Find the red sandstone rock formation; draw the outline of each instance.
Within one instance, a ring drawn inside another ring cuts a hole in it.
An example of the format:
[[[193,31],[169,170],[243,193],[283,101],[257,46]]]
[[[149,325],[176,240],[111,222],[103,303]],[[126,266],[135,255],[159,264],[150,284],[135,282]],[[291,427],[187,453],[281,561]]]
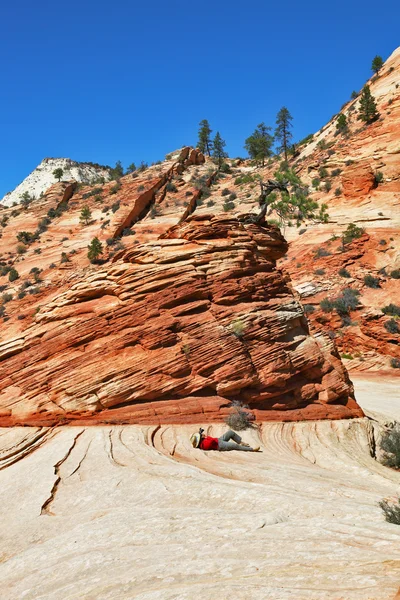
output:
[[[0,349],[0,425],[21,423],[44,424],[71,422],[192,422],[221,419],[233,399],[247,402],[261,420],[287,420],[354,417],[363,413],[354,400],[352,386],[332,343],[321,334],[311,336],[301,306],[293,295],[287,280],[276,267],[276,260],[285,254],[288,246],[276,227],[245,224],[244,219],[227,216],[194,216],[168,231],[161,239],[131,248],[112,263],[92,270],[40,309],[32,323],[18,335],[3,339]]]
[[[373,188],[375,184],[375,175],[369,162],[358,162],[345,168],[342,178],[342,187],[344,196],[348,198],[358,198],[367,195]]]

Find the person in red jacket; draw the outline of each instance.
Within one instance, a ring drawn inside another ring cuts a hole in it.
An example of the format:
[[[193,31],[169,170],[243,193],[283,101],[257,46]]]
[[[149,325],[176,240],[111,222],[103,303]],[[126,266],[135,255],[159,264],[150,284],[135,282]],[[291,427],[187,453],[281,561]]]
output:
[[[226,451],[235,450],[256,452],[260,450],[260,447],[253,448],[248,444],[242,441],[240,436],[232,430],[229,430],[218,438],[204,435],[204,429],[200,428],[198,433],[194,433],[189,440],[194,448],[199,448],[203,450],[213,450]]]

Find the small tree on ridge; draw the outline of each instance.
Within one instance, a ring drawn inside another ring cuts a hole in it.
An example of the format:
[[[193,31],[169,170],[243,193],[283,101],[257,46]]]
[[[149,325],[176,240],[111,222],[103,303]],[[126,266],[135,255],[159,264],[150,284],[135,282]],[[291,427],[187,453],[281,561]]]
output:
[[[198,141],[197,146],[203,154],[207,153],[211,157],[212,144],[211,139],[211,135],[212,131],[207,120],[205,119],[199,123],[200,128],[198,132]]]
[[[292,117],[289,111],[286,107],[282,107],[277,115],[276,121],[275,138],[280,142],[280,146],[277,148],[278,152],[284,152],[285,162],[287,162],[288,150],[291,138],[293,137],[290,131],[292,126],[291,121],[292,121]]]
[[[103,247],[100,241],[97,237],[95,237],[88,246],[88,252],[87,256],[91,263],[95,263],[103,252]]]
[[[359,114],[359,119],[363,121],[367,124],[371,123],[377,119],[379,115],[376,104],[375,99],[372,95],[370,91],[370,87],[366,84],[363,88],[360,99]]]
[[[373,60],[371,66],[371,70],[375,72],[377,74],[382,67],[383,65],[383,60],[381,56],[377,55],[376,55]]]
[[[217,130],[213,143],[213,150],[212,154],[213,156],[217,161],[218,162],[218,166],[221,167],[224,159],[228,157],[228,155],[224,150],[226,143],[222,138],[219,132]]]
[[[244,146],[251,158],[259,162],[264,166],[265,158],[266,158],[272,155],[271,149],[273,141],[273,136],[268,133],[271,129],[261,122],[250,137],[246,138]]]
[[[80,218],[81,223],[88,225],[92,216],[92,214],[90,208],[86,205],[82,208],[81,213],[79,218]]]
[[[55,168],[57,169],[53,170],[53,176],[60,182],[62,177],[63,177],[64,172],[62,168]]]

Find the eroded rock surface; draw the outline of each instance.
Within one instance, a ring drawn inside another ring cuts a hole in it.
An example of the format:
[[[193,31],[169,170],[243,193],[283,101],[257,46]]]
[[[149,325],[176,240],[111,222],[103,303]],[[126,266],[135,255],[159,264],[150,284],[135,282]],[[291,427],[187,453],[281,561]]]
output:
[[[92,422],[124,422],[173,423],[220,419],[226,414],[231,400],[245,401],[261,419],[288,420],[355,417],[363,414],[354,399],[352,386],[332,343],[321,334],[311,337],[301,306],[294,296],[288,281],[276,267],[276,260],[284,255],[288,245],[275,226],[246,224],[248,217],[194,215],[169,230],[160,239],[133,247],[116,254],[111,264],[95,269],[40,309],[33,323],[17,336],[3,339],[0,348],[0,425],[24,423],[39,424],[63,423],[75,418]]]
[[[379,432],[376,412],[382,412],[381,395],[386,399],[387,419],[399,412],[396,383],[377,378],[355,388],[361,402],[367,397],[375,419],[290,423],[266,423],[242,434],[245,441],[262,447],[262,453],[227,452],[204,452],[189,445],[193,426],[120,426],[37,428],[30,427],[2,429],[0,439],[0,501],[5,518],[0,520],[0,576],[2,583],[2,600],[32,600],[87,599],[190,600],[195,594],[205,600],[232,598],[243,600],[393,600],[398,589],[400,574],[398,525],[387,523],[377,502],[395,497],[400,483],[400,473],[379,464],[371,455],[374,437]],[[211,435],[219,435],[225,430],[223,424],[207,424],[205,416],[203,424]]]

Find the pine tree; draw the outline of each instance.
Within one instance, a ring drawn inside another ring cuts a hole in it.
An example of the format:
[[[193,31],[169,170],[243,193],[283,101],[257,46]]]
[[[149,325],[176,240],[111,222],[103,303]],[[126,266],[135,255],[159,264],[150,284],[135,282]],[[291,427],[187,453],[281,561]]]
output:
[[[200,128],[198,134],[198,140],[197,147],[203,154],[207,153],[211,157],[212,144],[210,134],[211,136],[212,131],[210,128],[208,121],[205,119],[199,123]]]
[[[136,167],[135,163],[131,163],[127,168],[127,171],[125,171],[129,174],[134,172],[135,170],[136,172]]]
[[[60,183],[60,181],[63,176],[64,171],[63,170],[62,168],[57,168],[53,171],[53,175]]]
[[[92,216],[92,214],[90,209],[86,204],[82,209],[81,211],[80,218],[81,223],[85,223],[86,225],[89,223]]]
[[[381,56],[377,55],[376,55],[373,60],[371,66],[371,70],[375,72],[377,74],[382,67],[383,65],[383,60]]]
[[[273,136],[268,133],[271,129],[261,122],[257,127],[251,136],[248,137],[245,141],[245,148],[251,158],[259,162],[264,166],[265,158],[266,158],[272,155],[271,149],[273,141]]]
[[[276,123],[275,138],[280,142],[280,146],[277,147],[278,152],[284,152],[285,162],[287,162],[287,158],[289,143],[293,136],[290,130],[292,126],[291,121],[292,121],[292,117],[290,113],[286,107],[282,107],[277,115]]]
[[[213,143],[213,150],[212,154],[215,159],[217,160],[219,168],[220,167],[221,167],[223,163],[224,158],[228,158],[228,155],[224,150],[226,143],[222,138],[219,132],[217,130]]]
[[[372,122],[378,118],[379,114],[378,115],[375,99],[371,94],[369,86],[365,85],[363,88],[360,99],[359,114],[359,119],[363,121],[368,124],[372,123]]]
[[[276,216],[279,218],[281,225],[288,224],[292,219],[296,219],[296,225],[300,226],[301,222],[309,220],[326,223],[328,220],[327,205],[323,204],[319,205],[316,201],[310,198],[309,193],[308,186],[303,183],[293,170],[288,169],[282,172],[281,170],[274,173],[274,179],[268,179],[266,183],[260,181],[261,193],[259,200],[261,211],[257,217],[257,222],[262,222],[266,216]]]
[[[343,133],[341,134],[347,133],[348,129],[348,126],[346,114],[340,113],[337,119],[336,123],[336,127],[337,133]]]
[[[110,170],[110,179],[113,180],[117,180],[123,176],[124,172],[123,167],[121,161],[117,161],[114,168]]]
[[[103,252],[103,247],[101,243],[97,237],[95,237],[88,246],[88,252],[87,256],[91,263],[95,263],[98,259],[98,258]]]

